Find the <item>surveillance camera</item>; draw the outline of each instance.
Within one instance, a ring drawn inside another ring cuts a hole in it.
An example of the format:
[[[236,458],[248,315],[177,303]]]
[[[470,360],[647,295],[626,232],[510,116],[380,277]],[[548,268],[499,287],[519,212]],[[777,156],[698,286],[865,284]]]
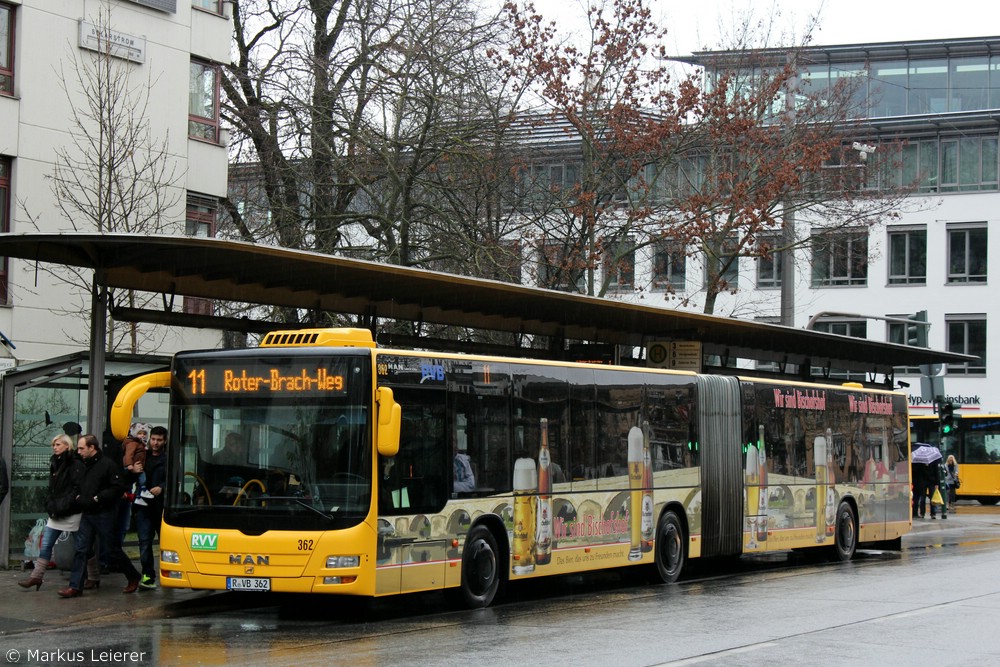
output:
[[[857,150],[863,153],[874,153],[877,147],[873,145],[864,144],[860,142],[853,142],[852,147]]]

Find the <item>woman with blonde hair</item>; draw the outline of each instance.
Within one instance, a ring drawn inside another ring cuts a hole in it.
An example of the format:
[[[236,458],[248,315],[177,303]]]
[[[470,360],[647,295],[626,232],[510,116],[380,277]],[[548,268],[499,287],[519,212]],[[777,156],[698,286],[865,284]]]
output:
[[[957,490],[960,485],[958,465],[954,455],[949,455],[946,462],[946,480],[948,491],[948,501],[949,509],[954,511],[957,500]]]
[[[34,569],[28,579],[18,581],[18,585],[26,589],[34,587],[37,592],[43,582],[43,577],[49,566],[55,542],[62,532],[77,532],[81,519],[81,510],[77,507],[76,500],[80,492],[80,483],[84,473],[84,464],[76,453],[74,445],[70,437],[62,433],[52,439],[53,454],[50,460],[50,473],[45,508],[49,516],[42,538],[38,557],[35,561]]]

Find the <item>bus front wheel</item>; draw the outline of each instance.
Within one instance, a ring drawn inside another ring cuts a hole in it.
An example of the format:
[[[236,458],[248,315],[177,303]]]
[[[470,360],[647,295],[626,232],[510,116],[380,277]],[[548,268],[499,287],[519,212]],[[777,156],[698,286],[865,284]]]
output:
[[[837,513],[835,543],[835,553],[838,560],[847,562],[853,558],[857,547],[857,525],[853,508],[848,502],[840,502]]]
[[[661,583],[673,583],[678,580],[685,562],[685,538],[682,524],[676,513],[670,509],[661,514],[657,527],[655,545],[655,575]]]
[[[485,608],[493,602],[500,585],[500,560],[496,539],[487,527],[480,525],[472,529],[467,537],[462,560],[461,585],[461,599],[468,608]]]
[[[981,496],[976,499],[981,505],[988,506],[996,505],[1000,501],[1000,497],[990,496]]]

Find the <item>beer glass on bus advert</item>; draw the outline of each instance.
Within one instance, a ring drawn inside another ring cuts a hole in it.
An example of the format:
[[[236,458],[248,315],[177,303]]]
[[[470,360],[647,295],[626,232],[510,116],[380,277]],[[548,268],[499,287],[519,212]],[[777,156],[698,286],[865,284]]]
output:
[[[548,443],[548,422],[547,418],[540,418],[540,445],[538,459],[538,472],[535,534],[534,563],[538,565],[548,564],[551,560],[552,534],[552,504],[551,493],[552,485],[550,469],[551,458]]]
[[[628,559],[633,561],[642,559],[641,541],[642,533],[641,519],[644,492],[643,485],[644,480],[643,461],[643,433],[639,427],[635,426],[629,430],[627,441],[627,457],[630,492],[630,508],[629,515],[630,537],[630,549]]]
[[[519,458],[515,461],[513,477],[514,509],[514,525],[512,547],[513,573],[518,574],[527,574],[534,571],[535,501],[537,486],[537,478],[535,460],[530,458]]]
[[[757,530],[757,538],[758,542],[765,542],[767,539],[767,529],[768,519],[767,515],[768,507],[767,473],[767,463],[766,450],[764,438],[764,427],[759,425],[758,442],[758,486],[759,490],[758,494],[759,500],[758,507]]]
[[[826,533],[827,473],[826,467],[828,442],[825,436],[821,435],[815,437],[813,446],[815,477],[814,517],[816,528],[816,543],[823,543],[826,539]]]

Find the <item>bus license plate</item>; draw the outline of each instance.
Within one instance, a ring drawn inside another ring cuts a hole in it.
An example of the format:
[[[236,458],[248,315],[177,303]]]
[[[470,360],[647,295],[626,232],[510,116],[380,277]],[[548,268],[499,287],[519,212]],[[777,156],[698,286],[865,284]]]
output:
[[[234,591],[270,591],[270,578],[248,577],[227,577],[227,590]]]

